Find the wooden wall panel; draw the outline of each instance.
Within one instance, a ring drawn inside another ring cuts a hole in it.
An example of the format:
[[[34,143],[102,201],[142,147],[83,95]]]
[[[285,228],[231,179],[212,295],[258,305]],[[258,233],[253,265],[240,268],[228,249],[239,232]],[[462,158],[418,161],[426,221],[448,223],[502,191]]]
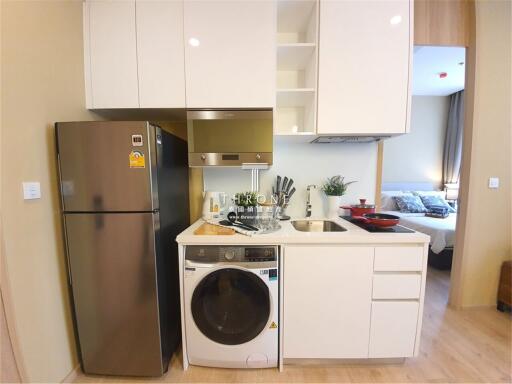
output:
[[[414,45],[420,45],[443,46],[468,46],[469,42],[470,25],[469,18],[469,0],[415,0],[414,5]]]

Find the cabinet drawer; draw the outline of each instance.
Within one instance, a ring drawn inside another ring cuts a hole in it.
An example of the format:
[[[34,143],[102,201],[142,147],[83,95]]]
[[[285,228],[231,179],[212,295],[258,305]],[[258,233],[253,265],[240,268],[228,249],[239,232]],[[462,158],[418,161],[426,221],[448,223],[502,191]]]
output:
[[[410,357],[414,355],[419,305],[418,301],[403,301],[391,302],[372,302],[371,326],[369,350],[369,358],[393,358]]]
[[[375,252],[374,271],[421,271],[423,264],[423,247],[376,247]]]
[[[421,274],[377,274],[373,276],[373,286],[372,299],[417,299],[420,297],[421,281]]]

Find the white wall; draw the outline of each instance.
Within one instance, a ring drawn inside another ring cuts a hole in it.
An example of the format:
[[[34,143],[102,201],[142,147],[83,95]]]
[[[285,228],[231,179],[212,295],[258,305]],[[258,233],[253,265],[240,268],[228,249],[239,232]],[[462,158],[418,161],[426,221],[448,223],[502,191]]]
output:
[[[7,279],[2,281],[2,286],[9,285],[12,307],[7,320],[13,319],[20,353],[24,370],[20,369],[23,381],[44,382],[60,382],[78,363],[70,307],[59,204],[53,125],[55,121],[90,120],[96,117],[85,110],[85,96],[83,74],[82,1],[1,1],[1,60],[2,160],[1,199],[5,255],[3,268],[8,271]],[[21,184],[24,180],[41,182],[42,199],[23,201]]]
[[[449,96],[413,96],[411,112],[411,130],[409,134],[389,139],[384,142],[383,171],[383,182],[430,182],[441,187],[442,181],[442,170],[443,148],[446,129],[450,98]]]
[[[288,214],[297,217],[305,215],[306,188],[307,184],[315,184],[319,187],[312,192],[313,216],[322,217],[327,213],[327,203],[323,193],[319,189],[325,178],[338,174],[344,175],[346,181],[356,180],[358,182],[349,186],[347,194],[341,199],[345,203],[355,203],[360,198],[365,198],[374,203],[376,174],[377,148],[376,143],[360,144],[317,144],[276,142],[274,146],[274,164],[269,170],[260,172],[260,192],[269,194],[277,175],[286,176],[294,178],[294,185],[297,189],[287,210]],[[245,171],[233,168],[204,169],[204,182],[206,190],[213,190],[222,191],[232,194],[239,191],[250,190],[251,184],[250,171]]]

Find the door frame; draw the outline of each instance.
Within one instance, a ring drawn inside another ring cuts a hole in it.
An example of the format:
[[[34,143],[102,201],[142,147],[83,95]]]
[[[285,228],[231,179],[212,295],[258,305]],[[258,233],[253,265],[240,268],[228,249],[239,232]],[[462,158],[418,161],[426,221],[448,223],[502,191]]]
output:
[[[464,98],[464,114],[463,143],[459,187],[459,203],[455,237],[455,244],[453,253],[449,299],[449,305],[457,310],[463,307],[462,297],[463,289],[463,277],[465,270],[466,259],[464,257],[464,251],[466,231],[466,225],[468,218],[468,199],[470,192],[470,167],[472,151],[473,122],[474,106],[474,95],[476,71],[476,24],[475,5],[474,0],[467,0],[467,27],[469,32],[467,42],[465,46],[466,50],[466,58]],[[375,194],[375,200],[376,208],[380,209],[381,199],[384,147],[383,142],[379,141],[377,151],[377,170]]]
[[[459,185],[459,204],[452,263],[449,305],[456,309],[463,309],[463,280],[466,269],[467,258],[465,258],[465,248],[466,226],[468,219],[468,204],[470,192],[470,168],[472,153],[474,102],[476,67],[476,24],[475,5],[474,0],[468,0],[468,18],[469,36],[468,43],[466,47],[466,66],[464,100],[464,114],[463,143]]]

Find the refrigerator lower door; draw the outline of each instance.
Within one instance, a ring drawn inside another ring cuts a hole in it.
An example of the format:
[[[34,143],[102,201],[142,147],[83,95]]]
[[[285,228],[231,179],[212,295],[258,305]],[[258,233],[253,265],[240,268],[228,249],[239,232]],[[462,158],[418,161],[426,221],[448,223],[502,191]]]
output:
[[[159,228],[158,213],[96,213],[84,214],[64,214],[76,320],[84,372],[94,374],[146,376],[160,376],[164,371],[162,360],[156,269],[156,244]]]

